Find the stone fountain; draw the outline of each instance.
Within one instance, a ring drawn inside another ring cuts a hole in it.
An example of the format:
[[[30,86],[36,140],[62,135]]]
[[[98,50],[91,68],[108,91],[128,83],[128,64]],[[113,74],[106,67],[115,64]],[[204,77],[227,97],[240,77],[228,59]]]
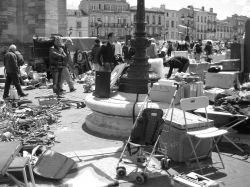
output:
[[[137,0],[137,8],[134,39],[131,43],[136,49],[134,60],[128,69],[127,73],[122,76],[120,80],[119,91],[112,93],[110,98],[97,98],[92,94],[88,94],[85,99],[87,106],[92,110],[91,114],[87,116],[86,121],[86,126],[91,130],[100,134],[106,135],[118,138],[125,138],[130,135],[133,122],[138,114],[141,107],[143,105],[148,92],[149,84],[151,77],[149,71],[150,66],[148,62],[148,58],[146,55],[146,49],[149,45],[149,41],[146,37],[145,26],[146,25],[145,18],[145,0]],[[163,103],[153,102],[149,102],[147,107],[158,108],[167,108],[169,104]]]

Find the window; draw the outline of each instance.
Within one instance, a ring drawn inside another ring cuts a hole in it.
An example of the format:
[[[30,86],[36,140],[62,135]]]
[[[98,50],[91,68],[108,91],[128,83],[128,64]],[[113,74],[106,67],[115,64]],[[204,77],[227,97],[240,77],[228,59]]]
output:
[[[204,21],[206,24],[206,17],[204,17]]]
[[[76,27],[77,29],[81,28],[81,24],[82,26],[81,22],[76,22]]]
[[[199,16],[197,16],[197,22],[199,22]]]
[[[99,4],[99,10],[101,10],[101,4]]]
[[[174,28],[174,24],[175,25],[173,20],[172,22],[171,20],[171,27]]]
[[[203,23],[203,17],[201,15],[201,23]]]
[[[168,11],[166,14],[167,18],[169,15]]]
[[[152,24],[155,24],[155,16],[153,14],[153,19]]]
[[[169,27],[169,21],[167,19],[166,23],[166,27]]]
[[[161,25],[161,16],[159,16],[158,19],[158,25]]]
[[[79,32],[79,37],[82,37],[82,32]]]
[[[146,16],[147,22],[149,25],[149,15]]]

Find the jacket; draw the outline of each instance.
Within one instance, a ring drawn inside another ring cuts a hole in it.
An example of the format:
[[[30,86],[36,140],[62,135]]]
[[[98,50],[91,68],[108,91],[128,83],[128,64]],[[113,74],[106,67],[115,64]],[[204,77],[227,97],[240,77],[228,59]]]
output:
[[[97,44],[95,44],[91,51],[91,55],[93,60],[93,63],[97,64],[98,62],[97,56],[101,48],[101,46]]]
[[[6,71],[6,73],[17,73],[18,75],[19,71],[18,65],[17,61],[17,58],[14,52],[9,51],[9,52],[6,53],[4,57],[4,64]]]
[[[97,56],[97,58],[98,62],[101,66],[102,62],[105,63],[109,63],[114,64],[115,60],[115,47],[112,43],[111,45],[109,42],[106,44],[102,45],[100,50]],[[102,56],[102,61],[101,59]]]
[[[67,56],[63,50],[63,48],[59,48],[51,47],[49,53],[50,66],[52,70],[56,70],[56,69],[65,67],[67,62]]]

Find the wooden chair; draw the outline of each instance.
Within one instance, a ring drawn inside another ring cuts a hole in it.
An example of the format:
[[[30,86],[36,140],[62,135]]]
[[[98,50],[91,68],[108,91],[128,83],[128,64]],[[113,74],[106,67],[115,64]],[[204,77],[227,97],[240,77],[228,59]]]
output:
[[[227,137],[226,134],[228,133],[228,129],[218,128],[209,125],[209,121],[206,108],[209,104],[209,100],[208,97],[204,96],[199,96],[201,97],[194,97],[181,99],[180,104],[181,108],[183,111],[184,115],[185,127],[189,142],[190,142],[192,150],[190,157],[191,159],[193,154],[196,161],[201,172],[202,174],[202,169],[200,164],[199,159],[197,156],[196,150],[198,146],[202,139],[212,139],[214,145],[209,148],[208,149],[208,154],[204,156],[208,157],[211,153],[215,147],[218,154],[222,164],[223,168],[225,168],[224,165],[223,161],[221,157],[219,149],[217,145],[217,144],[223,137],[231,143],[239,150],[244,153],[244,150],[243,150]],[[206,127],[204,129],[195,131],[189,131],[186,117],[185,112],[188,111],[199,109],[200,108],[205,108],[205,112],[207,123]],[[194,137],[199,139],[195,146],[193,143],[191,137]],[[219,137],[218,138],[215,142],[215,137]],[[234,124],[235,127],[238,124]]]

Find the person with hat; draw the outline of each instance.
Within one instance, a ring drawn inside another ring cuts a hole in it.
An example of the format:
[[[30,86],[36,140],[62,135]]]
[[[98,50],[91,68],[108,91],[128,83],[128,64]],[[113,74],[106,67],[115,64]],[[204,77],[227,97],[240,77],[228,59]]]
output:
[[[4,56],[4,64],[6,72],[6,77],[4,90],[3,99],[6,99],[8,96],[11,83],[13,83],[16,88],[17,92],[20,97],[24,97],[28,95],[24,93],[21,87],[19,79],[19,73],[20,73],[18,65],[17,57],[15,53],[17,49],[16,50],[16,45],[12,44],[9,47],[8,51]]]
[[[63,42],[61,37],[59,36],[55,36],[54,39],[54,46],[51,47],[49,53],[50,65],[50,69],[52,74],[53,80],[53,92],[58,94],[59,95],[61,93],[60,88],[61,80],[61,76],[63,68],[66,66],[67,55],[65,53],[63,49]]]

